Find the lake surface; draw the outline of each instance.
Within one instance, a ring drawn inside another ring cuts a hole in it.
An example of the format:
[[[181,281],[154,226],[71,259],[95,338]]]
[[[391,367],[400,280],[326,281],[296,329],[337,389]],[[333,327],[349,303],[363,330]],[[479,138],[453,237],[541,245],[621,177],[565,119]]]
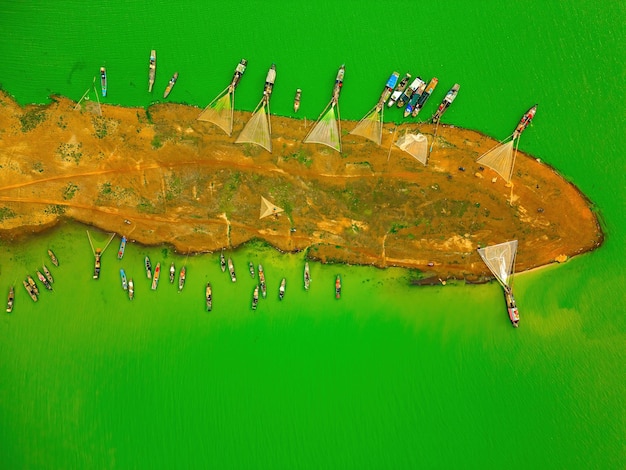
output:
[[[145,106],[159,99],[172,73],[181,74],[169,100],[203,107],[228,84],[236,63],[244,56],[250,63],[237,92],[236,108],[252,110],[260,98],[266,71],[273,61],[278,67],[271,112],[291,117],[295,88],[304,89],[299,117],[315,119],[328,101],[338,66],[346,63],[346,77],[340,102],[342,119],[359,120],[375,103],[391,71],[439,77],[439,85],[420,117],[430,116],[453,83],[461,84],[459,96],[442,121],[505,139],[528,108],[539,102],[537,118],[521,138],[520,148],[549,163],[587,195],[599,213],[607,236],[601,249],[559,265],[516,276],[515,289],[522,319],[519,330],[510,327],[498,285],[410,287],[410,271],[313,264],[311,291],[302,289],[303,254],[284,255],[257,243],[231,253],[239,275],[235,285],[219,269],[218,253],[186,257],[165,247],[148,248],[129,243],[124,260],[117,261],[118,238],[104,253],[101,280],[92,280],[93,259],[84,226],[65,222],[51,232],[22,240],[0,240],[0,293],[16,282],[17,298],[14,314],[0,316],[0,458],[3,468],[562,468],[622,468],[625,452],[626,409],[623,402],[626,346],[624,246],[624,112],[625,7],[619,3],[602,5],[586,0],[560,5],[541,2],[463,2],[395,7],[371,1],[315,2],[297,7],[287,1],[251,1],[240,4],[205,2],[62,1],[1,3],[0,84],[21,103],[44,103],[52,93],[79,99],[103,64],[109,72],[109,96],[102,101],[125,106]],[[166,267],[187,265],[188,281],[182,294],[163,277],[157,291],[151,291],[142,266],[145,255]],[[33,304],[18,283],[46,261],[55,277],[55,289]],[[248,259],[265,266],[269,294],[255,313],[249,308],[254,282],[246,272]],[[148,55],[153,47],[159,56],[155,93],[147,94]],[[118,278],[121,266],[136,282],[136,300],[128,301]],[[206,314],[203,296],[207,280],[214,286],[214,310]],[[343,276],[343,299],[334,300],[334,276]],[[49,246],[59,255],[61,266],[54,269],[45,257]],[[288,279],[284,301],[276,298],[281,277]],[[104,246],[106,234],[93,231],[95,243]],[[386,120],[400,120],[399,109],[385,113]]]

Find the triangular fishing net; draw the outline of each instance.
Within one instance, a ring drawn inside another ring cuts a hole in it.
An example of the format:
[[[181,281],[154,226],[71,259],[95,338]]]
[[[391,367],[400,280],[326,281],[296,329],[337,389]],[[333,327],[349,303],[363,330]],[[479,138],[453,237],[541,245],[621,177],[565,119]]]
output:
[[[236,143],[253,143],[262,147],[271,153],[272,152],[271,139],[271,132],[269,112],[266,112],[265,106],[261,106],[253,115],[243,129],[236,141]]]
[[[508,182],[510,182],[512,176],[514,163],[514,156],[513,141],[509,141],[508,143],[502,144],[495,147],[478,158],[477,162],[489,167],[499,174]]]
[[[512,241],[503,243],[478,249],[479,254],[490,270],[493,274],[503,286],[509,286],[509,280],[513,274],[516,254],[518,243],[517,239]]]
[[[284,209],[278,207],[262,196],[261,197],[261,201],[260,216],[259,218],[261,219],[268,216],[280,213],[280,212],[284,212]]]
[[[405,152],[409,154],[425,165],[426,165],[428,157],[428,138],[422,134],[405,134],[396,141],[395,145]]]
[[[351,134],[364,137],[380,145],[382,140],[382,126],[383,114],[381,110],[374,108],[362,119],[352,131]]]
[[[318,121],[304,140],[305,143],[317,143],[326,145],[340,152],[341,152],[341,140],[339,123],[335,114],[335,107],[331,107]]]
[[[102,111],[101,106],[99,100],[99,96],[95,86],[95,77],[94,82],[85,92],[75,106],[73,110],[78,110],[92,113],[97,115],[102,116]]]
[[[234,93],[229,93],[228,88],[217,96],[202,112],[197,119],[201,121],[205,121],[210,122],[216,125],[226,132],[229,136],[232,134],[233,120]]]

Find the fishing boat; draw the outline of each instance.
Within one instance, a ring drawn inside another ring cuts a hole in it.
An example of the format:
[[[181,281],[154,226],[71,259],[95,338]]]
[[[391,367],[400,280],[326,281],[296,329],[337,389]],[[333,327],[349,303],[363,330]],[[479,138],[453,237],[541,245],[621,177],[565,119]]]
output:
[[[260,283],[260,286],[263,298],[266,298],[266,284],[265,277],[262,265],[260,264],[259,263],[258,270],[259,279]]]
[[[208,281],[207,283],[205,292],[206,306],[207,310],[209,313],[212,309],[212,290],[211,285]]]
[[[128,291],[129,299],[132,300],[134,299],[134,283],[131,277],[128,281]]]
[[[513,294],[512,285],[518,241],[515,240],[477,249],[479,254],[489,269],[504,289],[505,300],[510,321],[516,329],[519,325],[520,317]]]
[[[179,274],[178,286],[178,290],[180,293],[183,289],[185,284],[186,276],[186,268],[187,267],[183,266],[180,271]]]
[[[398,108],[404,107],[409,101],[414,93],[424,82],[420,77],[416,77],[413,81],[403,92],[398,99],[396,104]]]
[[[410,99],[405,108],[404,115],[405,118],[411,115],[416,106],[418,101],[425,90],[427,85],[424,81],[421,81],[418,88],[414,91]]]
[[[52,290],[52,287],[50,283],[44,275],[38,270],[36,271],[38,278],[42,283],[47,290]]]
[[[444,113],[452,103],[455,99],[457,95],[460,88],[460,84],[455,84],[448,92],[439,106],[435,114],[432,116],[431,121],[436,124],[438,123]]]
[[[47,252],[50,258],[52,263],[57,267],[59,266],[59,262],[56,256],[51,249],[48,249]]]
[[[304,272],[304,286],[305,290],[308,290],[310,286],[310,282],[311,280],[309,266],[308,262],[305,263]]]
[[[48,268],[47,268],[45,264],[41,266],[42,267],[44,274],[46,277],[46,278],[51,284],[54,283],[54,280],[52,275]]]
[[[35,295],[39,295],[39,290],[33,278],[29,275],[28,274],[27,279],[28,283]]]
[[[253,278],[254,280],[255,276],[255,270],[254,265],[250,260],[249,265],[249,271],[252,279]]]
[[[94,265],[94,270],[93,279],[99,279],[101,267],[101,258],[102,252],[99,248],[97,249],[96,249],[94,254],[95,258]]]
[[[398,81],[399,77],[399,73],[394,71],[388,80],[382,93],[378,103],[376,106],[376,111],[381,111],[385,103],[390,97]]]
[[[402,95],[407,88],[408,83],[411,77],[411,74],[407,73],[405,75],[399,83],[395,90],[391,95],[387,104],[388,107],[392,107]]]
[[[155,268],[154,273],[152,279],[152,283],[151,287],[152,291],[157,289],[160,275],[160,262],[158,262]]]
[[[259,299],[259,285],[256,285],[253,292],[252,307],[253,310],[256,310],[257,308],[258,303]]]
[[[266,103],[269,103],[269,99],[272,93],[276,77],[276,68],[275,64],[272,64],[267,74],[265,83],[264,88],[264,99]]]
[[[286,280],[284,277],[281,281],[281,283],[279,289],[279,300],[283,300],[285,294],[286,286]]]
[[[298,112],[299,108],[300,108],[301,98],[301,93],[302,93],[301,89],[297,89],[296,92],[294,100],[294,112]]]
[[[419,113],[428,99],[432,94],[438,83],[438,79],[435,77],[431,79],[431,80],[425,90],[420,96],[414,109],[412,110],[411,115],[415,118]]]
[[[341,295],[341,279],[340,275],[337,275],[335,285],[335,291],[336,299],[340,299]]]
[[[14,297],[15,293],[14,290],[14,286],[11,286],[9,291],[7,304],[6,311],[7,313],[11,313],[13,309],[14,303]]]
[[[25,280],[24,279],[23,284],[29,295],[34,302],[37,302],[38,300],[37,294],[35,292],[31,284]]]
[[[173,284],[175,280],[175,277],[176,271],[174,262],[172,262],[170,266],[169,273],[169,279],[171,284]]]
[[[147,278],[150,279],[152,278],[152,266],[150,260],[148,256],[146,256],[145,259],[145,266]]]
[[[100,74],[101,86],[102,96],[105,97],[107,96],[107,79],[106,68],[101,66],[100,70]]]
[[[222,251],[220,255],[220,265],[222,272],[225,272],[226,268],[226,262],[223,250]]]
[[[338,105],[339,96],[342,88],[345,75],[345,64],[342,64],[338,71],[333,89],[333,92],[330,104],[331,106]]]
[[[149,92],[152,92],[153,86],[155,81],[156,73],[156,52],[155,50],[151,50],[149,62]]]
[[[236,282],[236,276],[233,262],[231,258],[229,256],[228,263],[228,268],[229,272],[232,282]]]
[[[120,274],[123,291],[124,290],[126,291],[128,288],[128,284],[126,275],[124,269],[120,269]]]
[[[242,59],[236,67],[234,74],[228,89],[231,94],[234,91],[246,69],[247,65],[247,59]]]
[[[171,92],[178,78],[178,72],[176,72],[172,77],[169,82],[164,92],[163,98],[167,98],[168,96]]]
[[[521,134],[530,124],[536,113],[538,104],[536,104],[528,110],[522,117],[515,130],[513,134],[513,140],[519,137]]]
[[[127,241],[127,238],[124,236],[122,236],[119,249],[118,252],[118,259],[120,260],[123,258]]]

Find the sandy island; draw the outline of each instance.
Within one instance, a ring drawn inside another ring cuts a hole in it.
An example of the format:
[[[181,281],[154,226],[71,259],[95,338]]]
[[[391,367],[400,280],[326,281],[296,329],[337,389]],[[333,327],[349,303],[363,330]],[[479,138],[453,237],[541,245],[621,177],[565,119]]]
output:
[[[307,258],[328,262],[406,267],[421,270],[423,277],[460,278],[476,282],[491,275],[475,251],[478,247],[518,238],[517,272],[535,268],[598,248],[604,239],[600,225],[588,199],[552,168],[527,155],[518,153],[511,186],[489,168],[481,170],[475,159],[498,142],[478,132],[441,125],[427,168],[391,144],[394,134],[417,126],[385,124],[382,147],[348,133],[357,123],[342,120],[342,154],[320,145],[301,144],[310,122],[272,116],[273,154],[254,145],[233,143],[251,114],[236,111],[232,138],[210,123],[196,121],[200,109],[188,105],[160,104],[144,109],[102,105],[102,116],[75,109],[75,102],[57,96],[50,105],[20,107],[9,95],[0,94],[0,236],[6,240],[49,228],[65,217],[120,234],[143,244],[172,244],[179,253],[206,252],[235,247],[253,239],[262,239],[282,251],[307,250]],[[280,217],[259,218],[261,194],[286,210]],[[432,138],[433,125],[421,124],[418,130]]]

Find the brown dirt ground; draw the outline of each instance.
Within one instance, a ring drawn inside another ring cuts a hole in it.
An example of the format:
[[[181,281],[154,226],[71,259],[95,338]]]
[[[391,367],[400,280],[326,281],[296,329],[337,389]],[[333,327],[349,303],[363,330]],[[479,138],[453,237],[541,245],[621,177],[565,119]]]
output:
[[[199,108],[166,103],[145,109],[104,106],[102,116],[74,108],[76,103],[56,96],[50,105],[21,107],[5,94],[0,95],[0,237],[7,239],[49,227],[65,217],[124,235],[143,244],[171,244],[180,252],[207,252],[240,245],[251,239],[262,239],[283,251],[308,250],[307,257],[323,261],[417,268],[427,277],[482,279],[489,275],[475,248],[518,238],[517,272],[532,269],[597,248],[603,242],[603,233],[589,201],[551,167],[519,152],[511,186],[489,169],[480,170],[476,159],[497,142],[477,132],[448,126],[441,126],[427,167],[390,144],[395,134],[416,126],[385,124],[382,147],[348,133],[357,123],[343,121],[342,154],[320,145],[301,143],[311,123],[272,116],[273,154],[251,144],[233,144],[250,113],[236,112],[232,138],[211,124],[196,120]],[[285,209],[284,215],[259,220],[261,194]],[[418,130],[432,138],[433,125],[422,124]]]

